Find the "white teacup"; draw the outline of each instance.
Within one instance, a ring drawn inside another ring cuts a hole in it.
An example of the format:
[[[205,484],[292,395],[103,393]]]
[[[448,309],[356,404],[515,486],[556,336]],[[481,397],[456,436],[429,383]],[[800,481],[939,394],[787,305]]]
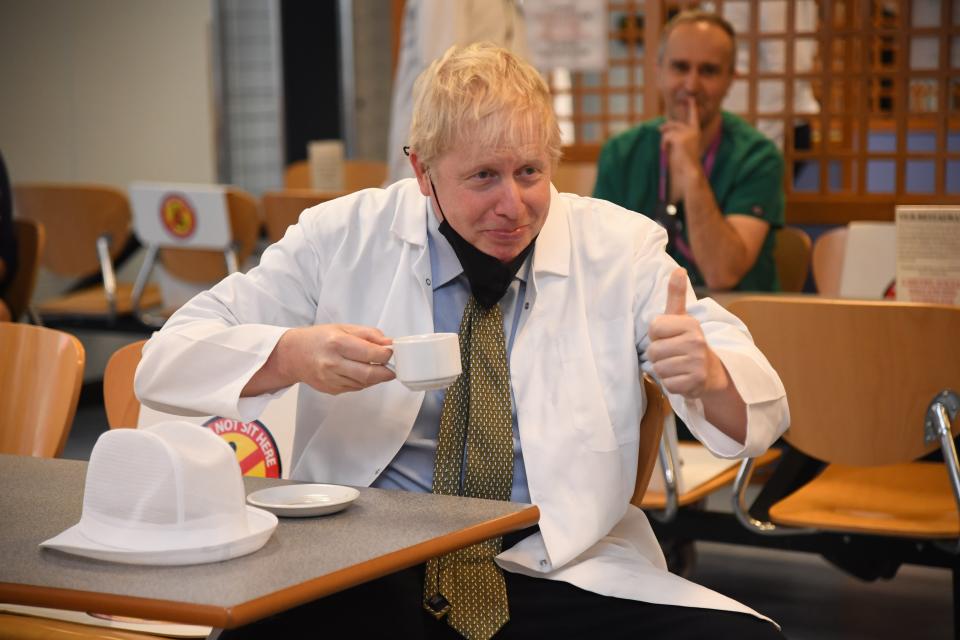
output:
[[[454,383],[462,371],[461,364],[458,333],[433,333],[393,338],[393,355],[387,365],[396,375],[398,380],[410,389],[415,391],[432,390],[445,388]]]

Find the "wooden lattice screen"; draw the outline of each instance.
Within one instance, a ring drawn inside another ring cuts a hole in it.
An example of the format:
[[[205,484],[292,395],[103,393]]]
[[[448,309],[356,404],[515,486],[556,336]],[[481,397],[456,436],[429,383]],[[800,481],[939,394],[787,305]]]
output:
[[[595,161],[603,141],[637,122],[661,114],[662,108],[655,82],[661,28],[668,18],[683,8],[697,6],[726,15],[737,30],[737,77],[724,106],[781,142],[786,161],[789,223],[843,223],[853,219],[892,219],[894,204],[960,202],[960,0],[719,0],[715,2],[665,2],[661,0],[607,0],[609,32],[608,67],[603,72],[551,73],[549,77],[566,130],[573,134],[564,156],[571,162]]]

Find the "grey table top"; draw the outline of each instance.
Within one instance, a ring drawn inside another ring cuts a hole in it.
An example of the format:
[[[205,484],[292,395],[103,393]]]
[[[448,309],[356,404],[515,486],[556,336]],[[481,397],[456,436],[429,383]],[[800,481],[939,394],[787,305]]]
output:
[[[131,566],[88,559],[38,547],[40,542],[75,524],[80,519],[86,462],[0,455],[0,601],[161,619],[230,628],[420,562],[436,555],[536,523],[539,514],[535,506],[514,503],[361,488],[359,498],[347,510],[329,516],[299,519],[281,518],[277,530],[263,548],[248,556],[217,563],[179,567]],[[244,478],[248,492],[286,481]]]

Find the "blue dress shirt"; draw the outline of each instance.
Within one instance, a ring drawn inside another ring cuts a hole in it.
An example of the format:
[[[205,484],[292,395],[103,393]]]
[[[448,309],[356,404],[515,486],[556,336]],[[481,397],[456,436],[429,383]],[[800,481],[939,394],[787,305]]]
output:
[[[426,391],[422,406],[408,438],[392,461],[372,485],[373,487],[421,492],[431,492],[440,420],[446,390]],[[427,226],[433,300],[434,332],[458,333],[464,310],[470,295],[470,287],[456,254],[438,229],[439,223],[428,203]],[[521,267],[499,304],[503,315],[507,357],[509,361],[514,339],[520,324],[532,251]],[[511,398],[514,462],[512,501],[529,503],[530,499],[520,441],[515,398],[511,384]]]

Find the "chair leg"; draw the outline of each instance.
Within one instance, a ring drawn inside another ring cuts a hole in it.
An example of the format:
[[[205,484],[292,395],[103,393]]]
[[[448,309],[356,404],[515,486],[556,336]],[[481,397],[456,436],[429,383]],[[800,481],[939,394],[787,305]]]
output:
[[[960,559],[955,559],[952,569],[953,603],[953,636],[956,640],[960,640]]]

